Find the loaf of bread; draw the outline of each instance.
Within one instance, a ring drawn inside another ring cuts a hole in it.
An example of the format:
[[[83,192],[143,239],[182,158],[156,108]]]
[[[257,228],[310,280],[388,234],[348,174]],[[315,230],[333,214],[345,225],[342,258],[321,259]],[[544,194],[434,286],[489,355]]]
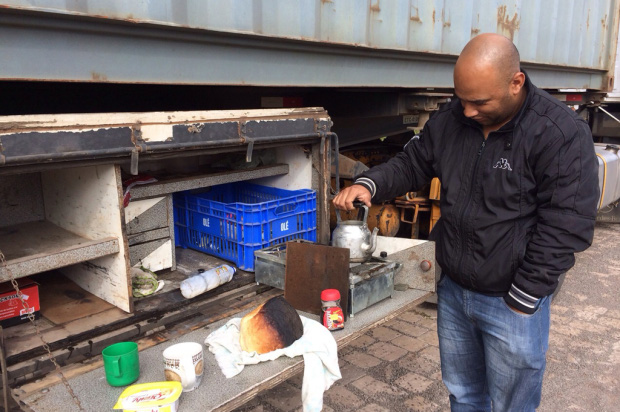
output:
[[[250,352],[255,352],[261,354],[289,346],[303,335],[303,326],[300,318],[296,310],[281,295],[270,299],[243,317],[240,323],[240,344],[243,351]]]

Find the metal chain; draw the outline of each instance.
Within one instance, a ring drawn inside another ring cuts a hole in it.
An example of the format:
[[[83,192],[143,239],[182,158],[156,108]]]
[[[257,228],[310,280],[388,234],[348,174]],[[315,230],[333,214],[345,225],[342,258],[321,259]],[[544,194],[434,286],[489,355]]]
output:
[[[54,366],[68,392],[72,398],[74,402],[78,407],[80,411],[84,411],[80,401],[74,392],[51,351],[49,344],[44,339],[40,331],[39,325],[35,320],[35,316],[29,305],[23,297],[23,294],[19,288],[18,283],[8,265],[5,256],[0,249],[0,267],[4,267],[9,276],[12,285],[16,292],[18,297],[20,300],[29,320],[34,327],[36,334],[40,339],[43,347],[47,352],[47,356]]]

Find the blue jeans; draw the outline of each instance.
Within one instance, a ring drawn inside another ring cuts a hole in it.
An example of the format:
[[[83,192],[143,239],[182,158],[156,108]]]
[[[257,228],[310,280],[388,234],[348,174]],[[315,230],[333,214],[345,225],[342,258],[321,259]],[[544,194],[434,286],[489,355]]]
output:
[[[540,402],[543,376],[546,363],[550,321],[550,297],[541,299],[537,311],[531,315],[517,313],[508,307],[503,298],[484,295],[463,288],[443,274],[437,286],[438,302],[438,330],[442,377],[445,384],[450,393],[451,410],[455,412],[468,411],[534,411]]]

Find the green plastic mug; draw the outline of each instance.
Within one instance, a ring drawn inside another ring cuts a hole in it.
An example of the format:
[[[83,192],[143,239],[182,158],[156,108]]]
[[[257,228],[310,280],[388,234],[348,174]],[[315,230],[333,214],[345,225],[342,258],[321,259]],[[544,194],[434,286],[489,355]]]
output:
[[[105,348],[102,352],[105,373],[107,382],[112,386],[123,386],[128,385],[136,381],[139,376],[139,366],[138,345],[134,342],[119,342]]]

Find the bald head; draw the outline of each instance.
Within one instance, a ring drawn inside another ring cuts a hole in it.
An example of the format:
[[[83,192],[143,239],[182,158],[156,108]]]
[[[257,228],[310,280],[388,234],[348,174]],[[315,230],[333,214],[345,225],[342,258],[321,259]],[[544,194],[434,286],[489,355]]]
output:
[[[520,71],[519,53],[510,39],[492,32],[474,37],[464,48],[456,62],[454,73],[454,86],[455,92],[461,103],[465,116],[470,118],[482,125],[485,133],[496,130],[511,119],[518,111],[525,99],[525,74]]]
[[[518,50],[511,40],[501,35],[493,33],[484,33],[475,37],[466,44],[459,57],[456,64],[455,71],[462,69],[465,65],[470,69],[484,71],[491,71],[500,78],[509,81],[515,73],[520,72],[520,59]]]

